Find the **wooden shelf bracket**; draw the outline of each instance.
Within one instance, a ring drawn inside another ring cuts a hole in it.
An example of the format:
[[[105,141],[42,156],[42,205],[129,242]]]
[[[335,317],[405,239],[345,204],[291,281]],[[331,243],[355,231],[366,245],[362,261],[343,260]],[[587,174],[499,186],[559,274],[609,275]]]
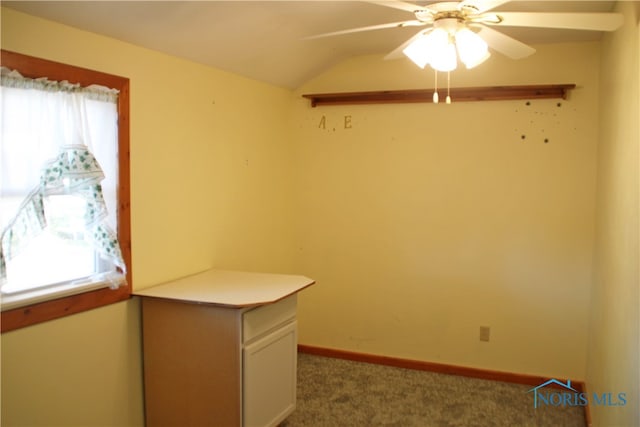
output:
[[[451,88],[450,95],[453,102],[464,102],[479,101],[533,99],[556,98],[567,99],[568,91],[575,88],[576,84],[554,84],[549,85],[504,86],[484,87],[473,87]],[[420,89],[416,90],[403,90],[335,93],[315,94],[303,94],[302,96],[310,100],[312,107],[324,105],[384,104],[393,103],[410,103],[433,102],[433,89]],[[442,99],[446,93],[446,88],[441,88],[439,91]]]

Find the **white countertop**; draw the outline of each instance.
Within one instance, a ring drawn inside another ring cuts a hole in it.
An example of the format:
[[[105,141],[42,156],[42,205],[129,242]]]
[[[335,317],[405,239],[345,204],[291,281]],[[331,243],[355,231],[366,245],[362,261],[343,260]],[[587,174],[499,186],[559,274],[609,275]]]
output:
[[[266,304],[278,301],[303,289],[315,283],[313,280],[304,276],[263,273],[256,273],[221,270],[208,270],[203,272],[133,292],[136,296],[176,300],[186,302],[208,304],[241,308]]]

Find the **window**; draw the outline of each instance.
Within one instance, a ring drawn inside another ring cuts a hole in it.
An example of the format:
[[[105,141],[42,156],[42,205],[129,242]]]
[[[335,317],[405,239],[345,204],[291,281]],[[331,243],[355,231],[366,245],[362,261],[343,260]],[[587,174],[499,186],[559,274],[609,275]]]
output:
[[[5,264],[2,292],[2,332],[75,313],[126,299],[130,296],[131,282],[129,196],[129,79],[44,60],[2,50],[2,66],[19,72],[22,76],[35,79],[43,77],[51,81],[65,81],[85,87],[98,84],[104,88],[85,90],[89,98],[83,98],[82,135],[77,141],[66,136],[64,146],[55,146],[53,151],[30,149],[27,158],[42,157],[47,166],[30,178],[40,190],[24,195],[25,182],[12,182],[5,178],[1,185],[3,189],[0,210],[0,231],[7,229],[7,224],[19,217],[14,214],[20,211],[26,227],[13,227],[20,233],[12,233],[10,245],[5,232],[3,250],[19,248]],[[21,173],[6,174],[10,167],[4,162],[5,176],[24,181]],[[2,122],[3,131],[15,126],[17,119]],[[31,128],[42,129],[47,118],[41,118]],[[100,121],[93,123],[93,117],[106,117],[108,125],[102,126]],[[7,151],[17,153],[24,144],[15,144]],[[76,166],[83,170],[82,174],[65,173]],[[30,222],[38,232],[29,234]],[[22,165],[18,162],[9,164],[17,168]],[[52,128],[61,127],[58,120]],[[82,144],[89,139],[94,144]],[[121,278],[126,270],[126,281]]]

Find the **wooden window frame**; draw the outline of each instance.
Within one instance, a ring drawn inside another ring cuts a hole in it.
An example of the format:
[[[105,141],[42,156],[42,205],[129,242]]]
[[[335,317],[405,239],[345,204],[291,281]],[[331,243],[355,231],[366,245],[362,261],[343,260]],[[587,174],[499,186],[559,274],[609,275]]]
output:
[[[4,311],[1,314],[1,333],[74,314],[131,298],[132,281],[130,215],[129,104],[129,79],[122,77],[12,52],[2,49],[0,53],[0,64],[5,67],[19,71],[23,76],[31,78],[46,77],[51,80],[61,81],[65,80],[85,86],[92,84],[98,84],[119,90],[118,103],[118,198],[118,237],[123,258],[127,267],[126,283],[116,289],[103,288]]]

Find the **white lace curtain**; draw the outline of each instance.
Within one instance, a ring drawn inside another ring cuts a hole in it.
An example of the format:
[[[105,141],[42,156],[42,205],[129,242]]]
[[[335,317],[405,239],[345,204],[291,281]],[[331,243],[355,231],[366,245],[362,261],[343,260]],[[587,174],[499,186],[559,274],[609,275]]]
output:
[[[99,86],[82,87],[66,82],[55,82],[45,79],[31,79],[2,67],[0,84],[1,112],[0,159],[0,199],[23,200],[11,210],[4,203],[0,218],[0,284],[6,280],[6,264],[32,236],[38,233],[46,224],[42,199],[51,194],[74,194],[86,200],[85,226],[96,250],[121,270],[125,270],[115,232],[117,228],[117,125],[117,90]],[[106,177],[102,170],[110,172]]]

